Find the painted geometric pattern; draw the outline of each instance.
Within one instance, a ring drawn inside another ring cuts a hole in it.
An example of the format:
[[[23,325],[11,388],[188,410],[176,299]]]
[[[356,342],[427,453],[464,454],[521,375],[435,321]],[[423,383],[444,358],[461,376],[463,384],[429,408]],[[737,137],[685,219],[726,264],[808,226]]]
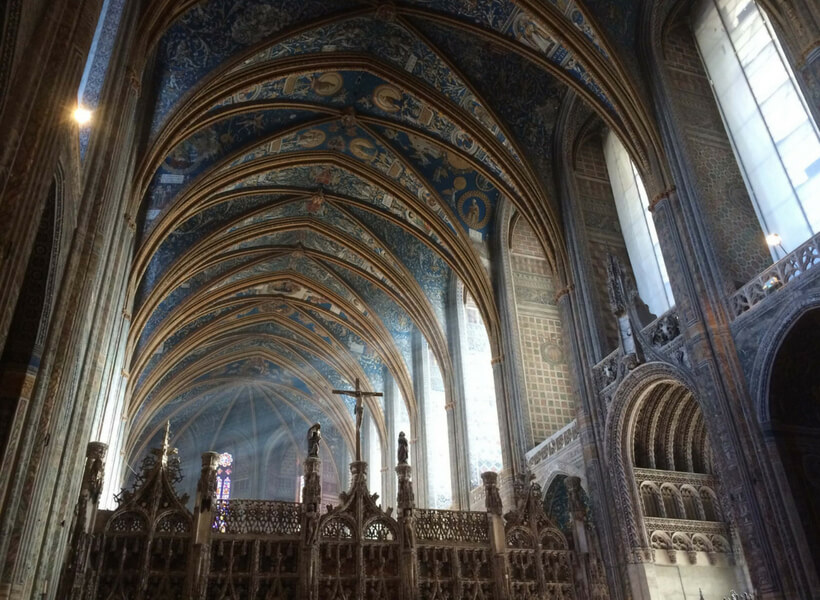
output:
[[[518,316],[518,325],[526,388],[529,420],[529,447],[534,447],[575,418],[575,407],[560,315],[554,299],[555,291],[544,255],[531,229],[519,218],[513,235],[512,262],[513,280]]]

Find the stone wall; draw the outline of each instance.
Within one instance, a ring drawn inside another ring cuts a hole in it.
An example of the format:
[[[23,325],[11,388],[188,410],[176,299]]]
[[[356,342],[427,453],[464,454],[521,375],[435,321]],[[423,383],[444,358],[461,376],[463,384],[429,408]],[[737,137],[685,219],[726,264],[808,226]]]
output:
[[[519,218],[515,222],[511,237],[511,263],[515,302],[517,312],[527,403],[527,447],[532,448],[571,421],[575,415],[565,340],[558,307],[555,301],[555,289],[554,280],[543,252],[533,231],[523,219]]]
[[[694,186],[698,193],[699,206],[712,233],[712,241],[729,291],[736,289],[770,264],[771,259],[765,246],[763,233],[748,194],[693,38],[688,25],[681,23],[670,28],[666,33],[664,52],[671,92],[671,102],[678,116],[691,168],[695,177]]]
[[[597,134],[588,137],[580,144],[575,156],[574,169],[575,183],[584,223],[590,260],[588,271],[602,314],[599,322],[603,326],[605,339],[604,354],[608,354],[617,347],[618,341],[616,322],[608,312],[609,304],[607,286],[607,255],[611,254],[617,257],[630,275],[632,271],[621,231],[603,150],[603,139]]]

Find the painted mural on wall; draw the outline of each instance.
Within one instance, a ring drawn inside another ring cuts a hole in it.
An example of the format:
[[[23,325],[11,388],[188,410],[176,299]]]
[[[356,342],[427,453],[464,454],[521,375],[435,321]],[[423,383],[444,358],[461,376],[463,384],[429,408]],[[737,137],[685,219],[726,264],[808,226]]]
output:
[[[532,229],[521,219],[517,219],[512,234],[510,262],[518,326],[518,333],[527,400],[528,447],[533,448],[570,422],[575,416],[575,403],[570,378],[568,358],[560,312],[557,305],[554,278],[543,251]]]
[[[191,475],[200,463],[199,457],[205,447],[232,452],[235,465],[231,497],[275,498],[277,494],[291,494],[292,501],[298,493],[299,472],[288,486],[282,481],[278,481],[279,485],[271,487],[264,485],[267,480],[278,477],[280,466],[292,452],[301,457],[302,448],[300,444],[305,427],[316,422],[321,423],[323,439],[320,454],[327,467],[324,472],[330,479],[331,485],[344,471],[345,465],[337,465],[334,457],[343,456],[348,445],[334,423],[321,408],[313,403],[310,398],[293,389],[277,385],[259,384],[249,381],[228,387],[215,388],[202,397],[203,403],[185,407],[171,416],[174,445],[179,448],[179,458],[186,475]],[[139,456],[162,440],[165,424],[158,417],[145,429],[146,433],[134,441],[129,456],[129,464],[137,464]],[[194,498],[197,477],[189,476],[182,480],[181,488]]]

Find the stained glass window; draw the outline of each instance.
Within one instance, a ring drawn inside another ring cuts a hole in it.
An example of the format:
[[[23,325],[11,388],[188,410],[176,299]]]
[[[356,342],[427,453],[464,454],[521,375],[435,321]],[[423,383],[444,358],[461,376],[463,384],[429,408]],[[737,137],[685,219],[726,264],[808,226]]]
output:
[[[231,485],[231,476],[233,465],[233,456],[226,452],[219,455],[217,474],[217,500],[226,500],[230,499]]]

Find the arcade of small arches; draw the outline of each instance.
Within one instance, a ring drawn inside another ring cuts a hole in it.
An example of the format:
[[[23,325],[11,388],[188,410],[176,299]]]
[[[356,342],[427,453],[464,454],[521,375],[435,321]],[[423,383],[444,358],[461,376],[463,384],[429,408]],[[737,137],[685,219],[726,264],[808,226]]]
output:
[[[736,590],[761,599],[808,598],[820,593],[820,533],[817,359],[820,165],[820,13],[806,0],[531,1],[401,0],[397,2],[240,0],[57,0],[64,30],[38,19],[37,0],[12,0],[0,76],[4,98],[34,93],[22,69],[49,80],[50,97],[30,101],[32,120],[0,102],[0,122],[15,134],[0,159],[0,215],[9,217],[3,240],[0,330],[0,453],[16,472],[0,492],[0,598],[214,598],[267,597],[390,598],[726,598]],[[41,47],[51,62],[19,57],[38,23],[71,48]],[[78,100],[93,116],[80,126],[54,116],[79,89]],[[360,400],[333,392],[360,385],[368,394]],[[24,175],[21,164],[38,165],[43,181]],[[306,441],[307,431],[321,431],[317,452]],[[23,198],[37,198],[37,210],[23,208]]]

